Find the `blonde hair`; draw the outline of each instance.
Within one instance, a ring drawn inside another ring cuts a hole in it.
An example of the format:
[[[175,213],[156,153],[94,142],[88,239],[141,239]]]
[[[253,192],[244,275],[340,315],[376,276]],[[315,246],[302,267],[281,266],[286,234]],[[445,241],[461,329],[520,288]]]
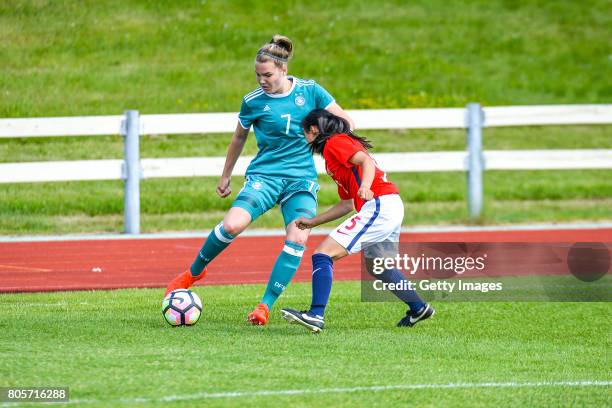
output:
[[[293,46],[292,42],[288,37],[276,34],[270,41],[270,42],[261,47],[257,53],[256,62],[262,63],[272,61],[276,66],[280,68],[284,65],[286,65],[293,54]]]

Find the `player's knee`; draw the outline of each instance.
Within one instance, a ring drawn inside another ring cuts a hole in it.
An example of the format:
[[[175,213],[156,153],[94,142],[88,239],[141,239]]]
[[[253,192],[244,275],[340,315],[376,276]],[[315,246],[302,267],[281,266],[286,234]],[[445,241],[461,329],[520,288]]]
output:
[[[347,250],[342,247],[338,244],[328,238],[323,241],[314,251],[313,254],[322,254],[330,257],[335,261],[344,257],[348,254]]]
[[[320,254],[321,254],[331,257],[329,258],[333,258],[336,256],[335,255],[332,250],[331,252],[325,245],[321,244],[314,250],[313,255]]]
[[[307,232],[303,231],[299,230],[301,231],[290,231],[287,235],[287,240],[293,242],[297,244],[305,247],[308,239],[309,234]]]
[[[234,220],[224,220],[223,224],[223,228],[226,233],[235,236],[239,235],[246,227],[246,225],[241,225],[243,224],[239,222]]]
[[[301,236],[295,237],[292,239],[288,239],[291,241],[296,243],[297,244],[305,247],[308,239],[308,238],[307,234],[306,236]]]

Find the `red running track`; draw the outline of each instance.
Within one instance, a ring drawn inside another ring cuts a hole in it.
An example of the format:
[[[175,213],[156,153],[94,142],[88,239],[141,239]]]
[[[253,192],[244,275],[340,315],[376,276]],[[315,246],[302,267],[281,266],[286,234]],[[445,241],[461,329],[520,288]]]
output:
[[[0,243],[0,292],[24,292],[132,288],[165,287],[169,280],[189,265],[201,247],[204,238],[161,238],[157,239],[125,239],[36,242],[18,242]],[[202,284],[209,285],[266,283],[274,262],[284,243],[283,236],[267,237],[240,237],[210,265],[208,275]],[[612,229],[570,229],[566,230],[484,231],[405,233],[401,235],[401,242],[612,242]],[[335,265],[334,280],[357,280],[360,276],[360,256],[351,256],[340,261]],[[310,255],[325,236],[312,236],[301,266],[293,281],[310,281]]]

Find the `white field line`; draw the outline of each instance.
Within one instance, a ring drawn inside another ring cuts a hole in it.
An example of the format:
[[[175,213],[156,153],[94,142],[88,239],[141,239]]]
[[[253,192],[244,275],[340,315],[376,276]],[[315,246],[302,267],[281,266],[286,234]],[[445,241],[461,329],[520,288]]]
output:
[[[79,305],[94,305],[93,303],[85,302],[58,302],[56,303],[17,303],[5,304],[6,307],[26,308],[27,307],[65,307]],[[109,302],[100,303],[96,302],[95,305],[98,306],[101,304],[113,304],[115,303]]]
[[[208,399],[253,397],[266,396],[338,393],[369,392],[375,392],[395,390],[444,389],[502,388],[529,388],[552,387],[612,387],[612,381],[596,381],[584,380],[582,381],[553,381],[531,382],[495,382],[471,383],[425,384],[405,384],[374,386],[368,386],[308,389],[267,390],[252,392],[234,391],[236,392],[202,393],[151,398],[127,398],[108,400],[86,399],[78,399],[70,400],[68,404],[120,403],[126,404],[171,402]],[[18,406],[13,403],[3,403],[0,407],[9,407]]]
[[[3,269],[15,269],[19,271],[32,272],[53,272],[53,270],[49,269],[37,268],[24,266],[20,266],[8,265],[0,264],[0,271]]]

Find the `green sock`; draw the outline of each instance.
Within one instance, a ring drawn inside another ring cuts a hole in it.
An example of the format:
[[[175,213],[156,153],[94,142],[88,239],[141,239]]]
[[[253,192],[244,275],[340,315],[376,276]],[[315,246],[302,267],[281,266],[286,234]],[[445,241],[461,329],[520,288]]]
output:
[[[208,236],[198,255],[192,264],[190,268],[192,276],[196,276],[200,275],[205,267],[209,263],[231,243],[234,237],[224,231],[222,221],[215,228]]]
[[[277,299],[286,288],[293,277],[301,261],[305,246],[289,241],[285,241],[285,246],[276,261],[272,270],[267,287],[261,302],[267,304],[270,309]]]

